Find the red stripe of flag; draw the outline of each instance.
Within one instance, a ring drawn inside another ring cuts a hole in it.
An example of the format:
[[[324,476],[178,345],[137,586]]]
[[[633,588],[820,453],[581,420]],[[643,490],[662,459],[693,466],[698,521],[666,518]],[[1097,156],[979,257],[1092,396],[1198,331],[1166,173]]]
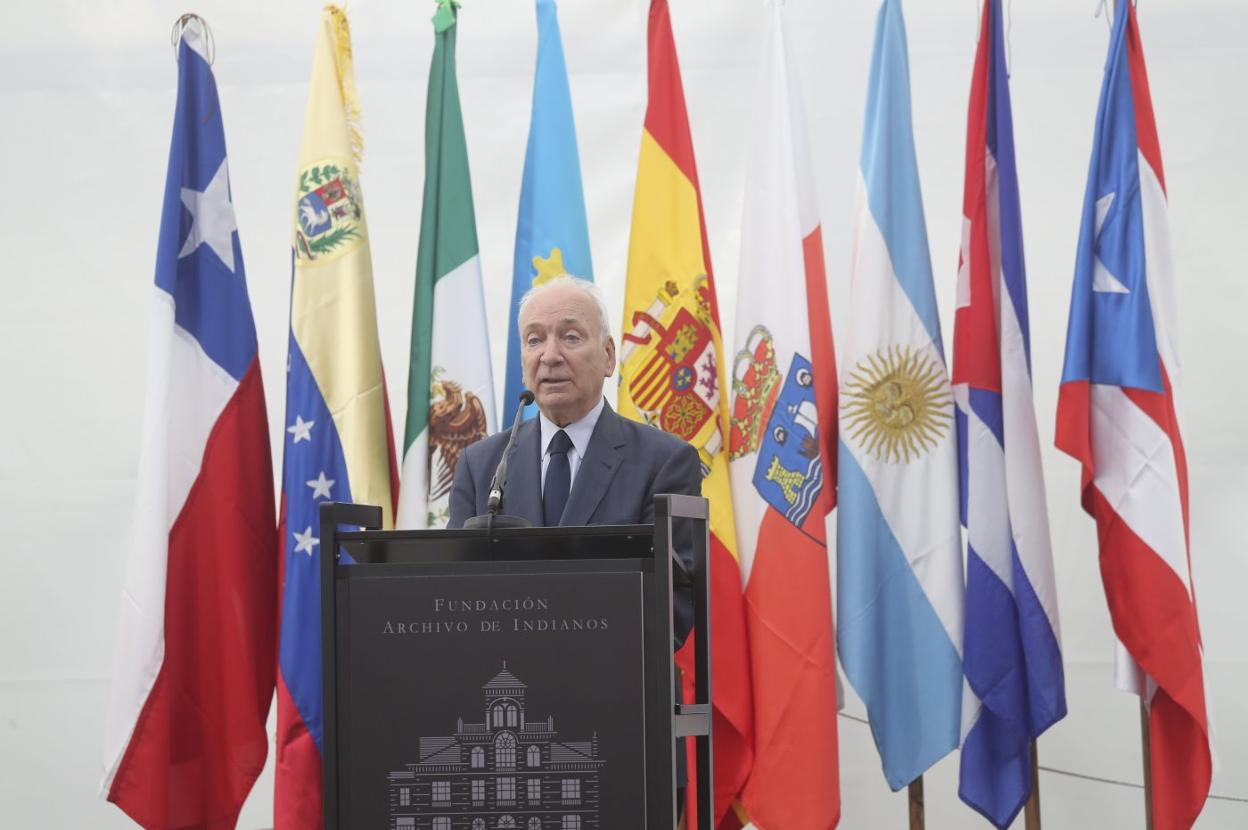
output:
[[[1097,523],[1101,571],[1115,634],[1144,672],[1155,681],[1158,687],[1149,704],[1149,721],[1154,824],[1160,830],[1191,827],[1207,799],[1212,774],[1198,624],[1193,597],[1173,569],[1131,529],[1096,486],[1090,431],[1090,385],[1086,381],[1063,384],[1060,390],[1056,445],[1082,463],[1082,505]],[[1138,390],[1122,391],[1170,436],[1179,466],[1179,485],[1186,520],[1186,465],[1175,421],[1168,377],[1165,381],[1165,396]]]
[[[1000,355],[993,297],[994,276],[989,243],[987,162],[988,158],[987,135],[989,80],[989,37],[981,37],[977,48],[968,115],[968,138],[966,154],[963,218],[969,225],[970,236],[961,255],[960,268],[968,271],[966,289],[969,295],[969,304],[955,309],[954,354],[951,384],[966,383],[976,388],[1000,393],[1002,385]],[[985,5],[983,23],[987,27],[990,9]]]
[[[111,785],[107,798],[148,830],[196,828],[232,830],[248,792],[263,768],[267,752],[266,722],[273,689],[276,656],[273,592],[276,576],[269,442],[259,363],[254,360],[208,436],[199,473],[170,532],[164,619],[164,660]]]
[[[723,541],[712,533],[709,556],[712,579],[711,625],[715,634],[712,648],[713,694],[714,771],[716,820],[722,819],[743,786],[751,764],[753,737],[751,721],[753,710],[749,692],[749,659],[744,623],[744,602],[741,591],[739,564]],[[702,201],[677,54],[666,0],[651,0],[648,27],[648,101],[644,129],[690,182],[696,195],[703,264],[708,278],[704,294],[699,299],[709,304],[711,318],[718,334],[719,314]],[[692,635],[676,657],[688,683],[692,675]],[[690,827],[695,820],[696,791],[691,779],[687,793]]]
[[[825,520],[836,504],[837,376],[819,225],[803,241],[806,297],[812,368],[824,482],[818,499],[800,529],[768,506],[758,533],[757,553],[746,591],[752,669],[756,743],[753,769],[742,799],[753,820],[762,828],[797,828],[801,830],[836,827],[840,817],[839,763],[835,647]]]
[[[1132,86],[1138,148],[1152,168],[1164,192],[1166,188],[1159,142],[1142,46],[1133,3],[1128,3],[1127,40],[1127,54]]]

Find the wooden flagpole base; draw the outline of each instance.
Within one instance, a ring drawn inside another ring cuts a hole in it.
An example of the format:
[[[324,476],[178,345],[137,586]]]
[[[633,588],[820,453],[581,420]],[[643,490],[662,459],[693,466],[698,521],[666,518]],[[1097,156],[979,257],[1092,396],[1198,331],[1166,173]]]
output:
[[[1030,754],[1032,773],[1032,785],[1030,795],[1024,807],[1025,830],[1041,830],[1040,799],[1038,768],[1038,754],[1037,745],[1034,740],[1031,744]]]
[[[908,785],[909,819],[910,830],[925,830],[925,815],[923,785],[923,778],[921,775]]]
[[[1140,702],[1141,733],[1146,825],[1147,830],[1153,830],[1154,826],[1152,803],[1153,798],[1151,774],[1151,744],[1148,707],[1142,696]]]

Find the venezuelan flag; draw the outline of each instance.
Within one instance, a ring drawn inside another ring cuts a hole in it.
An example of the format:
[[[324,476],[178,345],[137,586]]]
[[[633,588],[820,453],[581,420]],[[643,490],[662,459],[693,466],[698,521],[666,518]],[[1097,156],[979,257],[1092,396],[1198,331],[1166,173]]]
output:
[[[728,423],[723,354],[717,303],[692,143],[667,1],[651,0],[648,28],[648,102],[639,158],[627,272],[620,356],[619,410],[623,415],[664,428],[696,446],[703,462],[703,494],[710,502],[713,668],[716,823],[727,812],[743,786],[752,762],[753,732],[748,650],[725,441]],[[659,370],[666,376],[670,393],[655,395],[650,383]],[[689,676],[691,665],[689,640],[677,659]]]
[[[294,205],[293,254],[281,532],[283,547],[279,653],[275,828],[321,828],[323,721],[320,636],[318,506],[323,499],[381,505],[384,527],[393,528],[396,469],[377,330],[368,233],[359,180],[362,145],[353,75],[349,26],[343,10],[329,5],[321,15],[307,106]]]

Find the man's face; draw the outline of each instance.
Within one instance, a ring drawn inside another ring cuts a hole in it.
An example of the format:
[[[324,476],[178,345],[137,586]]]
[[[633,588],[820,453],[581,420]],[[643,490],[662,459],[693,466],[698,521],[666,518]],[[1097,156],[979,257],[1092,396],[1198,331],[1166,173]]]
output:
[[[565,426],[583,417],[595,406],[601,397],[604,380],[615,372],[615,346],[611,339],[603,339],[597,307],[591,297],[573,286],[559,286],[538,295],[527,303],[519,320],[524,384],[534,393],[538,408],[556,425]]]

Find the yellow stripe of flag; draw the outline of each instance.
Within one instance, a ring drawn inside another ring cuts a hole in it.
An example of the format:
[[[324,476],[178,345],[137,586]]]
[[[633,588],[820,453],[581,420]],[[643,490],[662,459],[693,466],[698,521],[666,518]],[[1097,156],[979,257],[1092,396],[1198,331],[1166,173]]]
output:
[[[383,528],[393,528],[390,443],[367,226],[359,189],[358,131],[355,125],[356,102],[352,75],[349,32],[342,11],[329,6],[323,15],[315,52],[302,141],[294,211],[295,273],[291,304],[291,329],[330,411],[343,448],[352,501],[383,506]],[[326,209],[346,211],[336,227],[349,229],[333,245],[328,233],[307,233],[315,219],[300,220],[300,201],[309,191],[320,191],[322,203],[340,197]]]

